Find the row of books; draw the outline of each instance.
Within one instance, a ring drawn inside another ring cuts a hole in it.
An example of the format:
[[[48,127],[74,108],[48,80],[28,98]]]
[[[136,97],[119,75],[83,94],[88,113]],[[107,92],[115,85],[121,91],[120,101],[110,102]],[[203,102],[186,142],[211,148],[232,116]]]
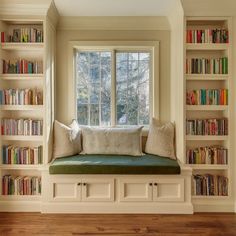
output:
[[[12,74],[42,74],[43,72],[43,62],[41,61],[35,61],[23,59],[18,59],[20,60],[14,59],[16,60],[3,60],[3,74],[7,73]]]
[[[43,96],[42,91],[38,90],[40,89],[34,88],[36,89],[8,89],[0,90],[0,104],[3,105],[42,105],[43,103]]]
[[[33,135],[35,136],[42,135],[43,131],[43,121],[41,120],[23,119],[5,119],[5,118],[1,120],[1,134],[4,135],[22,135],[29,136]]]
[[[187,91],[186,96],[186,104],[189,105],[228,105],[228,89],[202,89],[198,90],[193,90]]]
[[[18,176],[4,175],[2,178],[2,195],[40,195],[41,193],[41,179],[40,177],[30,176]]]
[[[189,43],[228,43],[229,41],[229,33],[227,29],[199,29],[197,30],[187,30],[186,33],[186,42]]]
[[[227,164],[228,162],[228,150],[225,148],[221,146],[208,146],[204,147],[199,147],[192,149],[188,149],[186,153],[186,160],[187,164]]]
[[[18,28],[11,30],[13,31],[9,33],[5,32],[1,32],[1,42],[23,42],[28,43],[28,42],[32,43],[39,42],[43,42],[43,31],[39,29],[33,28],[32,27],[28,28],[24,27],[25,28]]]
[[[3,164],[22,164],[26,165],[31,164],[42,164],[42,146],[34,147],[33,148],[27,147],[20,147],[9,145],[3,145],[2,150],[2,160]]]
[[[221,119],[187,119],[186,124],[186,134],[189,135],[228,135],[228,120],[225,118]]]
[[[228,74],[228,59],[227,57],[224,57],[220,58],[187,58],[186,61],[186,73],[189,74]]]
[[[205,175],[194,175],[193,180],[193,193],[194,195],[213,196],[228,196],[228,178],[224,176],[208,174],[203,174]]]

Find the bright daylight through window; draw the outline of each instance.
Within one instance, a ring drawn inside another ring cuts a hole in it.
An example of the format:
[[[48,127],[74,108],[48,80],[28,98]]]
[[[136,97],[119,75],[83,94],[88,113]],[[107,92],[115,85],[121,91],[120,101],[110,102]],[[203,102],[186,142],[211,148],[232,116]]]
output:
[[[151,55],[150,51],[95,51],[97,50],[90,51],[76,50],[75,58],[76,72],[76,82],[77,116],[78,122],[82,125],[105,126],[109,126],[113,123],[117,125],[148,125],[150,113],[149,94]],[[114,121],[111,121],[112,117],[116,117]],[[115,116],[111,116],[112,112],[114,112]]]

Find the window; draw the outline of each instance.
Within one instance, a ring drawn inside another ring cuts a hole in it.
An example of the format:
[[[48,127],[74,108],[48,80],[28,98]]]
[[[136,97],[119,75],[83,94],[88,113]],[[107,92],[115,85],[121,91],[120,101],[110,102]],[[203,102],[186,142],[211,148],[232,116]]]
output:
[[[154,81],[154,58],[155,50],[149,46],[125,46],[116,47],[106,46],[101,47],[97,46],[85,47],[73,46],[75,79],[75,100],[76,114],[79,124],[84,125],[100,126],[129,125],[149,125],[150,118],[156,114],[158,110],[157,101],[154,105],[153,98],[155,84]],[[156,82],[156,92],[158,87]]]

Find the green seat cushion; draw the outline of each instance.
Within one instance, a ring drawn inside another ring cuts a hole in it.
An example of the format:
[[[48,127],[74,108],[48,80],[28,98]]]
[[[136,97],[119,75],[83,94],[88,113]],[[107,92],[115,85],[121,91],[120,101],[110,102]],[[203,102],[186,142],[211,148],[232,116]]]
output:
[[[155,155],[145,154],[144,156],[136,157],[132,156],[114,155],[77,155],[55,159],[51,164],[49,168],[49,173],[52,174],[162,174],[160,175],[180,174],[180,167],[177,161]]]

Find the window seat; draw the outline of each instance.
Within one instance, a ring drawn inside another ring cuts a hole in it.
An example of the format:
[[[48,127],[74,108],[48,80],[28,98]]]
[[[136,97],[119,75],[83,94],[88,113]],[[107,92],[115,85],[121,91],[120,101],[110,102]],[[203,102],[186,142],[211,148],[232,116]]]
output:
[[[50,174],[133,174],[150,175],[154,174],[161,175],[173,175],[180,174],[180,167],[177,161],[154,155],[146,154],[140,157],[131,156],[113,155],[78,155],[60,158],[55,160],[50,164],[49,171]]]

